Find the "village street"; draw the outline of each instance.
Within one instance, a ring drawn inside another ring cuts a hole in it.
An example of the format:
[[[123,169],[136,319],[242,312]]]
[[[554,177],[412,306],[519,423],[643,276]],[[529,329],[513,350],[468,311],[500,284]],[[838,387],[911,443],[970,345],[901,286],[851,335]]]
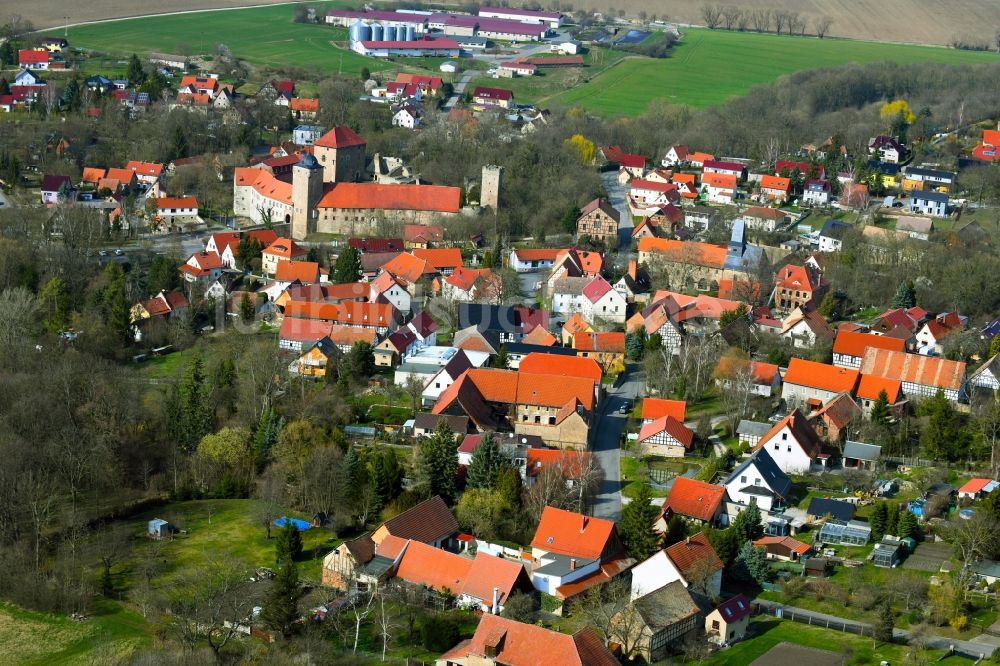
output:
[[[616,521],[620,519],[622,503],[620,473],[620,446],[621,436],[627,422],[627,414],[621,414],[617,411],[624,403],[629,410],[644,387],[644,377],[642,371],[634,367],[629,367],[618,382],[619,386],[610,388],[602,403],[592,447],[595,461],[599,464],[603,472],[603,478],[599,494],[593,499],[593,512],[595,516]]]

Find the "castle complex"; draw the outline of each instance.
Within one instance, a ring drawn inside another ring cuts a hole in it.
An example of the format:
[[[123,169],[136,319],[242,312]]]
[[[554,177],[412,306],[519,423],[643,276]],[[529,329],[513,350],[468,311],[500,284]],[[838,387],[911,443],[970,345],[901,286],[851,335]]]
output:
[[[359,181],[367,177],[366,141],[348,127],[340,126],[329,131],[313,144],[312,153],[304,153],[291,170],[289,184],[287,174],[275,174],[262,164],[236,169],[234,181],[234,212],[261,224],[268,216],[274,223],[290,223],[292,238],[300,240],[316,232],[350,235],[365,235],[371,233],[379,219],[412,224],[429,224],[438,217],[458,214],[461,207],[461,188],[419,184],[383,184]]]

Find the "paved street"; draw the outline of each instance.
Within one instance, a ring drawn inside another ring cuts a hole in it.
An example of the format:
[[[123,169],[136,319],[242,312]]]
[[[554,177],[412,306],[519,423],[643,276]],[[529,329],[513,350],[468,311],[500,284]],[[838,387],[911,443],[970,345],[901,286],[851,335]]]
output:
[[[620,216],[619,227],[619,242],[622,249],[627,251],[630,245],[633,227],[632,218],[626,199],[627,187],[618,183],[618,171],[608,171],[601,174],[603,184],[608,194],[611,205],[618,211]]]
[[[477,70],[467,70],[462,73],[460,79],[455,83],[452,96],[448,99],[442,107],[442,112],[447,113],[459,102],[468,84],[474,76],[481,73]]]
[[[595,516],[616,521],[620,519],[622,506],[620,472],[620,438],[627,421],[627,415],[619,414],[618,409],[624,404],[631,406],[643,388],[644,380],[642,373],[635,368],[626,371],[620,386],[616,388],[610,388],[602,403],[595,436],[591,446],[596,461],[603,470],[604,478],[599,493],[593,501],[593,512]]]

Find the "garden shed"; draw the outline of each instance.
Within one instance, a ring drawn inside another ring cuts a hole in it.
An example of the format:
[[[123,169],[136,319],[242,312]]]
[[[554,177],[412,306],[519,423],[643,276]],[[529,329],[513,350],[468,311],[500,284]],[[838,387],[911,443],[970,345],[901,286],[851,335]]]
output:
[[[176,527],[167,521],[162,519],[157,518],[148,521],[147,530],[147,535],[151,538],[155,539],[172,538],[173,534],[177,531]]]

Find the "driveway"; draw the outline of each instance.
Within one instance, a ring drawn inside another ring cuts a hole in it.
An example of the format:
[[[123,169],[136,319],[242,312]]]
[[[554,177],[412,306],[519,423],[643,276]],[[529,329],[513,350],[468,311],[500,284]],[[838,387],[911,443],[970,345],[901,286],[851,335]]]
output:
[[[628,188],[618,182],[618,171],[608,171],[601,174],[602,183],[608,194],[608,199],[612,206],[618,211],[620,216],[619,227],[619,242],[622,249],[627,251],[630,245],[633,226],[631,213],[628,206],[626,197]]]
[[[464,71],[458,81],[455,83],[452,96],[445,102],[441,109],[443,113],[448,113],[461,99],[468,84],[479,72],[476,70],[469,69]]]
[[[624,404],[631,406],[641,392],[644,382],[643,373],[633,368],[626,370],[619,387],[608,390],[601,404],[596,431],[591,446],[595,461],[600,465],[604,476],[599,493],[592,502],[593,514],[598,517],[616,521],[620,519],[622,505],[620,471],[620,438],[627,422],[627,414],[619,414],[618,409]]]

